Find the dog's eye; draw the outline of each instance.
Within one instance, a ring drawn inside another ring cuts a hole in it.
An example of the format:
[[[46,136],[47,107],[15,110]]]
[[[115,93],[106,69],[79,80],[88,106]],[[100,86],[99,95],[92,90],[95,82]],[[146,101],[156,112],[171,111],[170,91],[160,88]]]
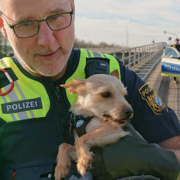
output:
[[[102,95],[102,97],[106,98],[111,97],[111,96],[110,92],[104,92],[100,94]]]

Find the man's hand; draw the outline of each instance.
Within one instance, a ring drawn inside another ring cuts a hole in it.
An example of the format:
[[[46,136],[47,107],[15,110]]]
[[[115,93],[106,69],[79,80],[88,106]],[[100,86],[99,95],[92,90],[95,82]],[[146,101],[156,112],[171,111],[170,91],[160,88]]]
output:
[[[164,141],[158,144],[163,148],[168,149],[169,149],[173,151],[175,155],[179,162],[180,164],[180,136],[176,136],[176,137],[171,138]],[[180,180],[180,175],[179,173],[178,180]]]

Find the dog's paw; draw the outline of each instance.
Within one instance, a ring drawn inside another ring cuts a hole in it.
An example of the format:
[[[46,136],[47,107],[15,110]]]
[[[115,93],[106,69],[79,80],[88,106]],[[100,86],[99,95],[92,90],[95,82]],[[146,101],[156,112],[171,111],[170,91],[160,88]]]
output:
[[[85,175],[87,171],[85,167],[78,163],[77,166],[77,168],[78,172],[82,175],[80,176],[84,176]]]
[[[64,178],[68,175],[69,171],[69,169],[70,168],[66,167],[59,165],[60,166],[56,166],[55,171],[55,175],[54,173],[55,180],[60,180]]]
[[[84,156],[79,158],[77,164],[77,169],[78,171],[82,176],[86,174],[87,170],[91,169],[92,167],[92,162],[93,158],[92,157],[93,153],[91,151],[89,156]]]

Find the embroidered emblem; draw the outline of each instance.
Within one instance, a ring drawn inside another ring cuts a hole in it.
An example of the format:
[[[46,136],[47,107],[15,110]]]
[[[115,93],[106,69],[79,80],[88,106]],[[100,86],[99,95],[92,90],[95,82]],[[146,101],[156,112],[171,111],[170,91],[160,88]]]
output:
[[[78,128],[84,124],[84,120],[78,120],[76,124],[76,128]]]
[[[142,99],[144,99],[150,107],[155,114],[160,115],[161,115],[161,111],[166,108],[168,112],[168,110],[166,106],[162,101],[159,96],[158,96],[156,92],[154,92],[152,88],[146,84],[145,84],[139,89],[139,93],[141,94]]]
[[[161,100],[157,97],[154,98],[154,99],[159,106],[162,106],[162,104]]]

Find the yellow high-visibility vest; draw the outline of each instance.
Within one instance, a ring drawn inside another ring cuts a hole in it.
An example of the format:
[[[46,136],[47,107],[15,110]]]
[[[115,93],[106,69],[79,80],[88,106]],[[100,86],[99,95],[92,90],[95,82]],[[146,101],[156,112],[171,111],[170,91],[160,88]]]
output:
[[[38,81],[28,77],[22,73],[14,61],[11,58],[7,57],[0,60],[0,69],[11,68],[18,79],[14,83],[14,87],[12,91],[8,94],[4,96],[0,96],[0,118],[7,122],[11,122],[16,121],[30,119],[46,117],[46,116],[50,109],[50,99],[46,90],[46,89],[42,83]],[[97,53],[88,50],[82,49],[80,51],[80,59],[79,64],[76,70],[71,77],[67,79],[65,83],[69,83],[71,81],[76,78],[85,79],[85,74],[84,70],[86,65],[86,58],[97,58],[95,57],[108,58],[109,60],[109,67],[110,73],[116,69],[118,70],[120,79],[121,79],[120,69],[118,61],[112,56],[107,54]],[[67,90],[66,91],[67,98],[70,104],[74,103],[76,100],[76,94],[69,94]],[[10,84],[1,88],[2,93],[9,89]]]

